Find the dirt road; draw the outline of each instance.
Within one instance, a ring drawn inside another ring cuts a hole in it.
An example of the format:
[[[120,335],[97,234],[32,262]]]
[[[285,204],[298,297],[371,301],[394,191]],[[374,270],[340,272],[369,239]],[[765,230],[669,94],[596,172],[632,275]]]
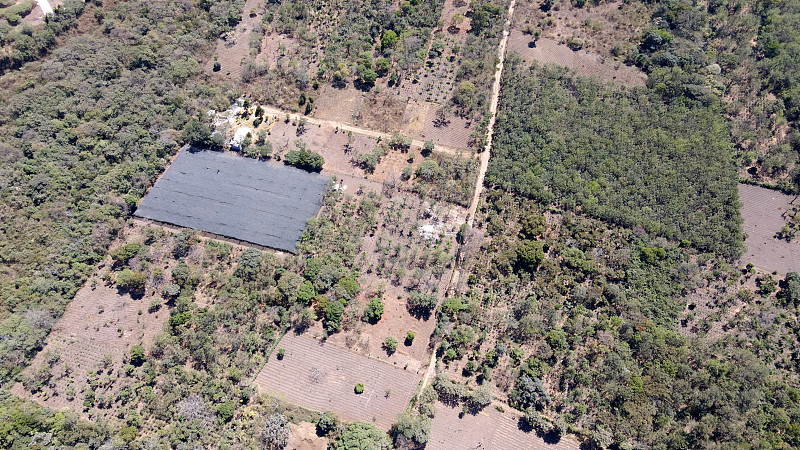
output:
[[[480,155],[480,166],[473,197],[468,213],[466,222],[469,227],[472,227],[476,210],[478,205],[489,160],[494,126],[495,122],[499,97],[501,80],[508,39],[516,0],[511,0],[509,6],[507,19],[504,26],[503,35],[498,50],[498,57],[499,61],[496,67],[495,75],[490,106],[490,119],[487,128],[487,139],[485,149]],[[423,379],[421,392],[426,386],[430,378],[433,374],[436,360],[434,351],[426,373]],[[449,286],[457,286],[460,277],[462,267],[456,267],[453,272]]]
[[[378,139],[387,140],[391,138],[392,134],[380,132],[364,128],[354,126],[331,120],[327,120],[291,113],[267,106],[262,106],[266,114],[281,117],[289,116],[290,120],[298,120],[302,118],[309,124],[317,125],[333,129],[337,129],[343,132],[350,132]],[[445,153],[453,155],[469,156],[470,152],[462,149],[440,145],[435,145],[434,151]],[[412,142],[412,146],[420,148],[424,147],[425,142],[420,140],[414,139]]]
[[[486,144],[484,150],[480,156],[480,168],[472,201],[468,213],[467,225],[471,227],[474,222],[474,218],[482,191],[486,171],[488,166],[497,111],[502,75],[507,44],[516,0],[510,0],[507,18],[504,28],[503,35],[498,50],[498,63],[496,67],[495,75],[490,106],[490,117],[487,129],[487,135]]]

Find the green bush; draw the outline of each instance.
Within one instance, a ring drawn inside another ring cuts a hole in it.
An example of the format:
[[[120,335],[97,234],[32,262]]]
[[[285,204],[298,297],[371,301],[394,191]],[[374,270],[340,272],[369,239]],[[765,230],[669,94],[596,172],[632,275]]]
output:
[[[378,322],[381,318],[384,311],[384,306],[382,301],[379,297],[375,297],[369,301],[366,307],[364,314],[364,319],[369,322],[374,324]]]
[[[364,386],[362,383],[358,383],[355,385],[354,392],[356,394],[362,394],[364,391]]]
[[[398,345],[398,340],[392,337],[387,337],[384,341],[383,346],[387,353],[390,355],[396,352]]]
[[[324,164],[324,158],[319,154],[301,147],[300,149],[290,151],[283,157],[284,164],[292,166],[311,172],[320,172]]]

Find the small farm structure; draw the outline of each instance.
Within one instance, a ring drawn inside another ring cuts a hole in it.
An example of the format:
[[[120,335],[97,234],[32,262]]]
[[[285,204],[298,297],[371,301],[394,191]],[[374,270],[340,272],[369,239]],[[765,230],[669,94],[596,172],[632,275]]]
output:
[[[204,151],[191,148],[181,151],[165,173],[140,203],[135,214],[139,217],[207,232],[280,250],[293,251],[305,228],[307,220],[318,213],[329,178],[269,162],[246,158],[227,153]]]

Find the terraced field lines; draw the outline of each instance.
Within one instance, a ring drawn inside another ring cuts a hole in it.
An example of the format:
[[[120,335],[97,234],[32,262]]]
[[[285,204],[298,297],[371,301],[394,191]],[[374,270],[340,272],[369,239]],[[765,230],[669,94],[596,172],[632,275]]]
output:
[[[550,443],[539,437],[534,433],[526,433],[517,428],[519,413],[512,411],[501,413],[491,406],[479,414],[474,415],[466,414],[460,417],[461,409],[437,404],[435,417],[432,423],[432,437],[425,450],[474,449],[491,449],[540,450],[544,449],[559,450],[577,450],[580,444],[565,437],[556,443]]]
[[[416,374],[377,360],[362,356],[306,336],[289,333],[277,345],[285,350],[284,359],[270,358],[253,384],[266,392],[279,397],[291,403],[317,411],[331,410],[337,413],[346,421],[361,421],[373,423],[387,431],[395,420],[398,413],[404,411],[417,389],[419,378]],[[355,383],[363,383],[365,388],[363,394],[354,394]]]

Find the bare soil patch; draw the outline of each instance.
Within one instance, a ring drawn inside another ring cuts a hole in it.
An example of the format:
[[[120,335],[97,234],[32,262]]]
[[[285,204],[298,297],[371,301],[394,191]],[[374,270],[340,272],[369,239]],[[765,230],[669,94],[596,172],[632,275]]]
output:
[[[296,450],[326,450],[328,447],[328,439],[316,436],[316,427],[314,424],[307,422],[303,422],[298,425],[292,425],[290,437],[285,448]]]
[[[629,86],[635,86],[646,85],[647,75],[636,67],[628,66],[619,61],[583,50],[574,51],[564,44],[549,38],[541,38],[533,45],[533,37],[518,30],[512,30],[509,39],[509,49],[517,53],[528,63],[537,61],[541,64],[554,64],[572,69],[580,76],[593,77],[609,82],[617,82]]]
[[[347,421],[363,421],[373,423],[387,431],[398,414],[406,408],[415,392],[421,377],[411,372],[371,358],[361,356],[328,343],[324,343],[307,336],[288,333],[277,345],[285,350],[285,355],[281,360],[274,354],[266,364],[253,383],[265,392],[292,403],[317,411],[332,410]],[[353,393],[357,383],[363,383],[365,389],[362,394]]]
[[[796,241],[788,242],[775,236],[786,223],[785,213],[796,205],[796,197],[783,194],[777,191],[746,184],[739,184],[739,196],[743,205],[741,210],[744,221],[745,243],[746,251],[741,260],[744,264],[752,262],[755,266],[768,272],[776,271],[782,274],[793,271],[800,271],[800,243]]]
[[[431,439],[426,448],[427,450],[472,449],[531,449],[576,450],[580,447],[578,443],[567,438],[563,438],[556,442],[550,443],[533,433],[527,433],[519,429],[518,422],[520,416],[519,412],[507,410],[502,413],[491,406],[476,415],[466,414],[461,415],[461,408],[451,407],[437,402],[435,416],[432,422],[432,432]]]

